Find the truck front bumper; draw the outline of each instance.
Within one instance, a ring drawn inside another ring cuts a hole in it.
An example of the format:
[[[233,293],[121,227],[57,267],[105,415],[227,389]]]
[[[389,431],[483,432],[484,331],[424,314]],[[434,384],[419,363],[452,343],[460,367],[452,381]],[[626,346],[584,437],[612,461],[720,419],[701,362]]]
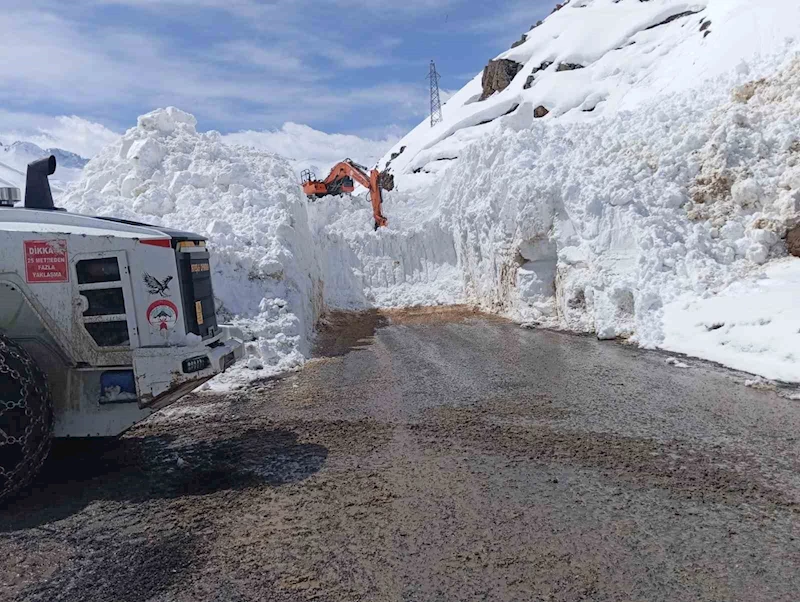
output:
[[[222,326],[220,334],[215,338],[195,346],[179,347],[140,348],[135,350],[133,361],[140,408],[160,409],[176,401],[215,376],[225,371],[244,355],[244,345],[241,330],[227,326]]]

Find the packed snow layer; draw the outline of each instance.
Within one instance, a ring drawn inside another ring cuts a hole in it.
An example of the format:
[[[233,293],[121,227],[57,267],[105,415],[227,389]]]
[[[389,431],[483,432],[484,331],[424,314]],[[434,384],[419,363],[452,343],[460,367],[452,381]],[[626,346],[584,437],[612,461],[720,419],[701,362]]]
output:
[[[339,309],[358,310],[376,307],[391,307],[458,304],[464,301],[462,277],[451,229],[441,223],[438,214],[429,215],[426,205],[419,207],[406,194],[385,194],[387,208],[391,207],[393,215],[390,227],[374,231],[371,205],[367,196],[329,197],[309,204],[309,216],[313,239],[317,242],[324,282],[324,297],[326,306]]]
[[[305,201],[293,171],[286,161],[269,153],[224,144],[217,132],[197,133],[195,117],[170,107],[140,117],[136,126],[89,162],[80,180],[60,200],[60,205],[73,212],[131,219],[199,233],[207,236],[212,253],[213,284],[221,318],[239,325],[251,335],[248,366],[273,372],[300,366],[309,352],[313,329],[322,309],[322,284],[314,243],[311,239]]]

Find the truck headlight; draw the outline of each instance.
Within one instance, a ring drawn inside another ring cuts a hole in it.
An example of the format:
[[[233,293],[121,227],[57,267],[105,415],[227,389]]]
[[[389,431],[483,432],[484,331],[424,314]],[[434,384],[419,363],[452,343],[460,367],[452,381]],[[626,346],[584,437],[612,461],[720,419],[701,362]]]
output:
[[[195,373],[204,370],[210,366],[210,359],[206,356],[201,356],[199,357],[191,358],[183,361],[182,366],[183,372],[186,374]]]

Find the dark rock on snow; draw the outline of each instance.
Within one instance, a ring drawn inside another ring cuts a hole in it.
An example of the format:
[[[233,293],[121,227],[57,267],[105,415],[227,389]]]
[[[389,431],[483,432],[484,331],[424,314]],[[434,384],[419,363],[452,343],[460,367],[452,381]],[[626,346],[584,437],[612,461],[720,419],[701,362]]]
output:
[[[521,64],[509,59],[499,59],[490,61],[484,70],[482,82],[483,90],[480,100],[485,100],[495,93],[505,90],[523,67]]]

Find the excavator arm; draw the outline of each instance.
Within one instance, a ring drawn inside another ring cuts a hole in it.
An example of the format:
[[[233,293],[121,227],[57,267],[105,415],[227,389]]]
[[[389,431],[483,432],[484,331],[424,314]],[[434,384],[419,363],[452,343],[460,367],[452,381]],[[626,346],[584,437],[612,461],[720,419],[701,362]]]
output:
[[[367,168],[359,165],[347,158],[333,167],[327,177],[322,181],[314,179],[313,175],[309,172],[303,176],[303,190],[310,197],[321,197],[331,194],[335,195],[352,192],[354,189],[353,182],[357,182],[369,190],[375,223],[375,229],[387,226],[388,221],[382,213],[382,192],[380,172],[376,169],[371,170],[367,175]]]

